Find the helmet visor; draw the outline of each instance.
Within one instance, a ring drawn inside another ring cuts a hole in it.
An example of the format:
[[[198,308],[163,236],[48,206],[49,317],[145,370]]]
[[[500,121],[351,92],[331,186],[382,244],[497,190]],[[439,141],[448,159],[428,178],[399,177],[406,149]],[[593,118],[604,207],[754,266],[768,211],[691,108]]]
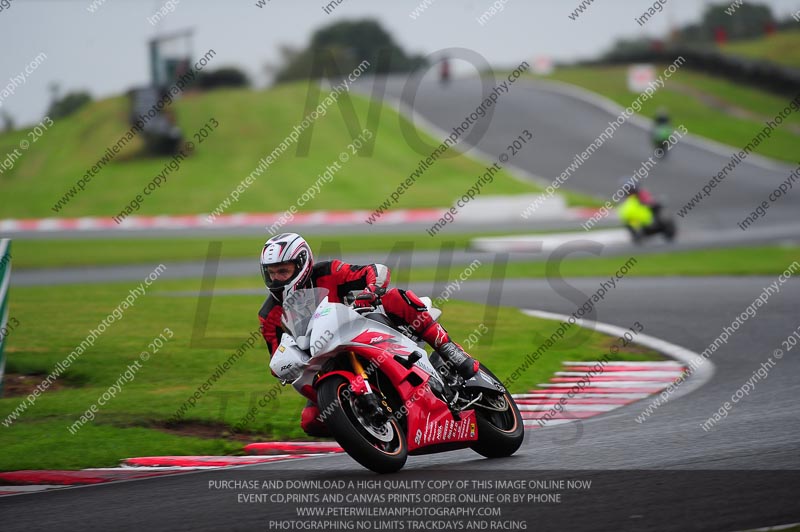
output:
[[[261,274],[266,286],[271,290],[282,288],[293,281],[300,272],[300,266],[294,261],[288,261],[282,263],[265,265],[261,264]]]

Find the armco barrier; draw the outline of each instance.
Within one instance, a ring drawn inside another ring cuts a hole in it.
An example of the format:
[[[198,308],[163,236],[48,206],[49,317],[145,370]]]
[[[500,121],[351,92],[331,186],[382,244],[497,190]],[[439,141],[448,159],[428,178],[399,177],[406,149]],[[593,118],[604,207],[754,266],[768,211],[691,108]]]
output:
[[[10,281],[11,265],[11,256],[10,252],[11,244],[11,240],[7,239],[0,239],[0,396],[2,396],[3,379],[5,367],[5,358],[4,351],[5,339],[7,331],[9,312],[8,297],[8,293]]]
[[[680,56],[686,59],[685,68],[722,77],[740,83],[760,88],[783,96],[792,97],[800,93],[800,70],[780,65],[766,61],[722,54],[716,51],[681,47],[671,47],[663,50],[645,50],[613,53],[601,60],[581,63],[587,65],[646,63],[670,63]]]

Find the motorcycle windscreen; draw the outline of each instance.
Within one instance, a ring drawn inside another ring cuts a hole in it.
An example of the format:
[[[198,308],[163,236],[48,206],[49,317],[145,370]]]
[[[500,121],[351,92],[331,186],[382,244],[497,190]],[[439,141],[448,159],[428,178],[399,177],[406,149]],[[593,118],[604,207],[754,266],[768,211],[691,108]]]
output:
[[[317,288],[312,288],[296,290],[284,298],[283,307],[282,323],[288,332],[296,338],[307,335],[309,324],[319,304],[323,302],[328,295],[329,289],[316,287]]]

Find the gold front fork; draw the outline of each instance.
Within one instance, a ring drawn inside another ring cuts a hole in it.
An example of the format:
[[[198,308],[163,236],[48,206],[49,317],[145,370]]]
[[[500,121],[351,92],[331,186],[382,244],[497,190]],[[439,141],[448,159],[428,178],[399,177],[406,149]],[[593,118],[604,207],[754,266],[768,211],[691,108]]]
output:
[[[366,372],[357,357],[355,353],[351,351],[349,354],[351,363],[355,373],[361,376],[364,382],[366,390],[366,395],[373,394],[373,391],[368,381],[368,376]],[[380,402],[380,403],[390,414],[393,412],[382,393],[380,398],[376,397]]]
[[[357,357],[355,353],[351,351],[349,354],[352,365],[355,373],[361,376],[364,382],[367,394],[371,394],[372,390],[370,385],[368,381],[368,376],[366,372]]]
[[[366,381],[368,377],[363,367],[354,352],[350,351],[349,354],[352,365],[355,373],[359,375]]]

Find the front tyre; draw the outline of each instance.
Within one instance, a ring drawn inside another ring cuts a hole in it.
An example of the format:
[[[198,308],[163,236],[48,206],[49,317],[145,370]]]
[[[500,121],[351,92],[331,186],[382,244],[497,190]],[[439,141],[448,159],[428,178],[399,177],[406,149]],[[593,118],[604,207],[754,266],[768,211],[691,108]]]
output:
[[[499,404],[505,403],[507,408],[501,412],[482,408],[476,404],[475,410],[478,428],[478,440],[472,445],[472,449],[483,456],[490,458],[506,457],[515,453],[522,444],[524,437],[524,425],[519,409],[507,389],[503,395],[497,395],[495,401]],[[480,369],[499,381],[482,363]]]
[[[349,389],[349,382],[342,376],[332,376],[321,383],[317,391],[319,408],[326,416],[325,423],[334,438],[350,456],[363,466],[377,473],[389,473],[399,471],[406,462],[408,450],[405,435],[395,418],[391,418],[383,425],[379,427],[372,426],[358,413],[353,393],[343,393]]]

